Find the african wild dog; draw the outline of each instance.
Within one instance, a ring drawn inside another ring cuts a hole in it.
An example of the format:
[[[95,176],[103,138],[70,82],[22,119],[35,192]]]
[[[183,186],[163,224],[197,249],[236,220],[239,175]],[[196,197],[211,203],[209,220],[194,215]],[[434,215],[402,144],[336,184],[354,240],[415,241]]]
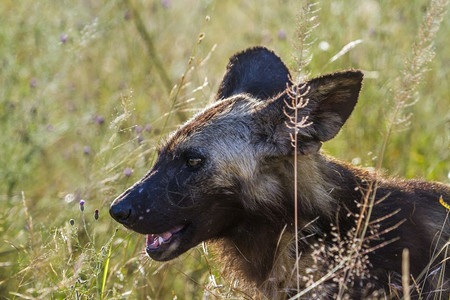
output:
[[[296,293],[295,274],[292,270],[295,263],[294,214],[294,149],[291,144],[290,129],[286,126],[289,96],[287,89],[292,87],[289,71],[280,58],[266,48],[256,47],[237,54],[231,58],[217,95],[217,101],[195,116],[171,135],[167,142],[160,147],[158,160],[148,174],[114,201],[110,209],[112,217],[130,229],[147,236],[146,251],[151,258],[162,262],[173,259],[203,241],[213,241],[227,270],[256,295],[270,299],[285,298]],[[334,137],[350,115],[357,101],[363,78],[362,71],[350,70],[315,78],[299,86],[298,92],[306,93],[308,104],[299,111],[299,117],[309,116],[310,125],[300,129],[298,133],[298,190],[299,270],[304,278],[307,268],[316,267],[320,278],[326,271],[326,258],[322,271],[317,256],[317,245],[330,250],[339,235],[342,240],[353,230],[362,199],[376,181],[376,195],[370,221],[379,225],[369,234],[367,252],[359,255],[369,260],[366,266],[368,274],[356,275],[346,283],[352,298],[362,298],[376,290],[384,289],[401,295],[401,278],[402,249],[409,248],[411,274],[419,283],[424,298],[441,289],[441,295],[449,295],[450,264],[443,253],[432,261],[432,253],[439,252],[450,237],[450,227],[446,218],[446,209],[438,202],[441,195],[445,201],[450,201],[450,186],[414,180],[396,180],[383,178],[375,174],[332,159],[319,151],[322,143]],[[315,296],[324,298],[332,297],[337,282],[330,280],[322,285],[322,291]],[[424,276],[419,274],[424,270],[429,270]]]

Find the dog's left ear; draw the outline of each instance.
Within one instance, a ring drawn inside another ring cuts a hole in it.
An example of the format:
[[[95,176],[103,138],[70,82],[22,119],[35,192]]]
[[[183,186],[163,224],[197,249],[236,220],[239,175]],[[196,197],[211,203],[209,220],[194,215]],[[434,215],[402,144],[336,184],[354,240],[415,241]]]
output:
[[[217,93],[217,100],[224,99],[238,94],[245,93],[255,98],[262,99],[267,99],[277,95],[285,90],[290,81],[290,74],[288,69],[278,56],[270,50],[264,47],[255,47],[236,54],[230,58],[225,75]]]
[[[300,133],[307,136],[311,136],[322,142],[327,141],[335,137],[352,112],[357,102],[363,79],[363,73],[358,70],[350,70],[326,75],[321,77],[315,78],[305,84],[305,88],[309,90],[305,96],[309,101],[307,111],[309,111],[309,121],[311,125],[303,129]]]
[[[357,102],[362,83],[363,73],[357,70],[350,70],[327,75],[313,79],[296,87],[291,87],[291,91],[303,96],[303,101],[307,101],[307,105],[297,110],[298,115],[297,122],[307,117],[304,127],[298,129],[298,151],[302,154],[308,154],[316,152],[320,149],[322,143],[335,137],[350,115]],[[262,104],[255,116],[256,124],[256,134],[263,137],[267,141],[266,145],[271,149],[265,150],[275,155],[288,155],[293,149],[291,144],[290,135],[293,131],[292,126],[288,117],[294,115],[294,110],[286,105],[292,105],[292,98],[295,93],[289,92]]]

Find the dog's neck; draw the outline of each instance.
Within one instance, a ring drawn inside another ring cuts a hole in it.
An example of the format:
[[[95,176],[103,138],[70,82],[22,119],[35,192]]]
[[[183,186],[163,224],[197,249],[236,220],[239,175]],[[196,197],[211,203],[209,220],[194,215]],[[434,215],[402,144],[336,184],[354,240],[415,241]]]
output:
[[[294,170],[292,162],[285,161],[283,166],[284,176],[290,181],[278,195],[283,195],[276,201],[284,201],[287,212],[274,209],[270,218],[263,214],[259,216],[251,213],[243,217],[240,223],[227,233],[226,237],[217,241],[216,248],[220,252],[218,256],[224,265],[226,273],[241,280],[247,279],[246,286],[252,286],[256,289],[262,290],[271,295],[279,294],[280,287],[294,287],[295,269],[294,200]],[[330,223],[335,222],[341,204],[350,207],[362,197],[358,189],[361,184],[363,177],[368,176],[367,172],[360,170],[360,176],[356,175],[352,167],[318,154],[314,157],[300,157],[298,161],[298,225],[300,237],[299,250],[301,257],[299,264],[299,270],[304,270],[312,264],[310,243],[320,237],[322,232],[329,231]],[[341,213],[346,214],[345,209],[341,209]]]
[[[287,271],[291,269],[290,263],[280,261],[281,256],[276,252],[284,252],[285,255],[292,257],[295,252],[289,251],[286,248],[293,236],[286,228],[280,228],[280,224],[274,224],[263,218],[252,217],[243,220],[236,226],[228,232],[226,236],[213,242],[213,247],[222,265],[227,278],[239,280],[242,286],[244,286],[257,296],[261,289],[265,290],[267,286],[271,286],[276,281],[284,280],[285,274],[274,274],[274,267],[284,265]]]

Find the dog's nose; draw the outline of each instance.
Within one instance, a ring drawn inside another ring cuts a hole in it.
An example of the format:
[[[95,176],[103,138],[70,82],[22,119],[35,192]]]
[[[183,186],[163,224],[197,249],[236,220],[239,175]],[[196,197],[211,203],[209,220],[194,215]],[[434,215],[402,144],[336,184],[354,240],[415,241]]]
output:
[[[133,207],[128,203],[122,199],[116,199],[112,204],[109,211],[111,216],[118,222],[125,225],[130,225],[132,224],[134,219],[135,219],[135,215]]]

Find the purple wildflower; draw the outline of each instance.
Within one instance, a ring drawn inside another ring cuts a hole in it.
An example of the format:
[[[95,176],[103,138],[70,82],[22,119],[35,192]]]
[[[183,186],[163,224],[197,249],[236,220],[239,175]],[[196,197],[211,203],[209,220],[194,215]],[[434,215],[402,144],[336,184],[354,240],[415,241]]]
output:
[[[172,1],[170,0],[161,0],[161,2],[162,6],[166,8],[170,8],[172,5]]]
[[[143,129],[142,126],[138,125],[135,127],[135,131],[138,135],[139,134],[141,133]]]
[[[280,29],[277,34],[278,38],[278,39],[282,40],[286,39],[287,36],[285,31],[286,30]]]
[[[96,116],[95,119],[95,123],[100,124],[98,125],[102,125],[103,124],[105,120],[104,121],[104,117],[100,116]]]
[[[88,146],[84,146],[83,151],[83,152],[85,155],[89,155],[91,152],[91,148]]]
[[[100,210],[96,209],[94,215],[95,220],[98,220],[99,216],[99,211]]]
[[[74,219],[70,219],[69,222],[71,226],[74,226],[75,222]]]
[[[144,126],[146,127],[144,128],[146,132],[151,132],[152,128],[152,125],[148,124]]]
[[[128,177],[132,175],[133,171],[131,168],[125,168],[123,174],[124,172],[124,175]]]
[[[37,83],[37,79],[35,78],[31,78],[30,81],[30,87],[34,88],[35,86],[36,88]]]
[[[124,17],[125,20],[130,20],[131,18],[131,13],[128,9],[126,12],[125,10]]]
[[[61,34],[60,37],[60,42],[64,44],[65,43],[66,43],[68,39],[68,35],[64,33],[65,34]]]
[[[82,198],[82,201],[81,199],[79,203],[80,207],[80,210],[83,211],[84,211],[84,206],[85,202]]]

